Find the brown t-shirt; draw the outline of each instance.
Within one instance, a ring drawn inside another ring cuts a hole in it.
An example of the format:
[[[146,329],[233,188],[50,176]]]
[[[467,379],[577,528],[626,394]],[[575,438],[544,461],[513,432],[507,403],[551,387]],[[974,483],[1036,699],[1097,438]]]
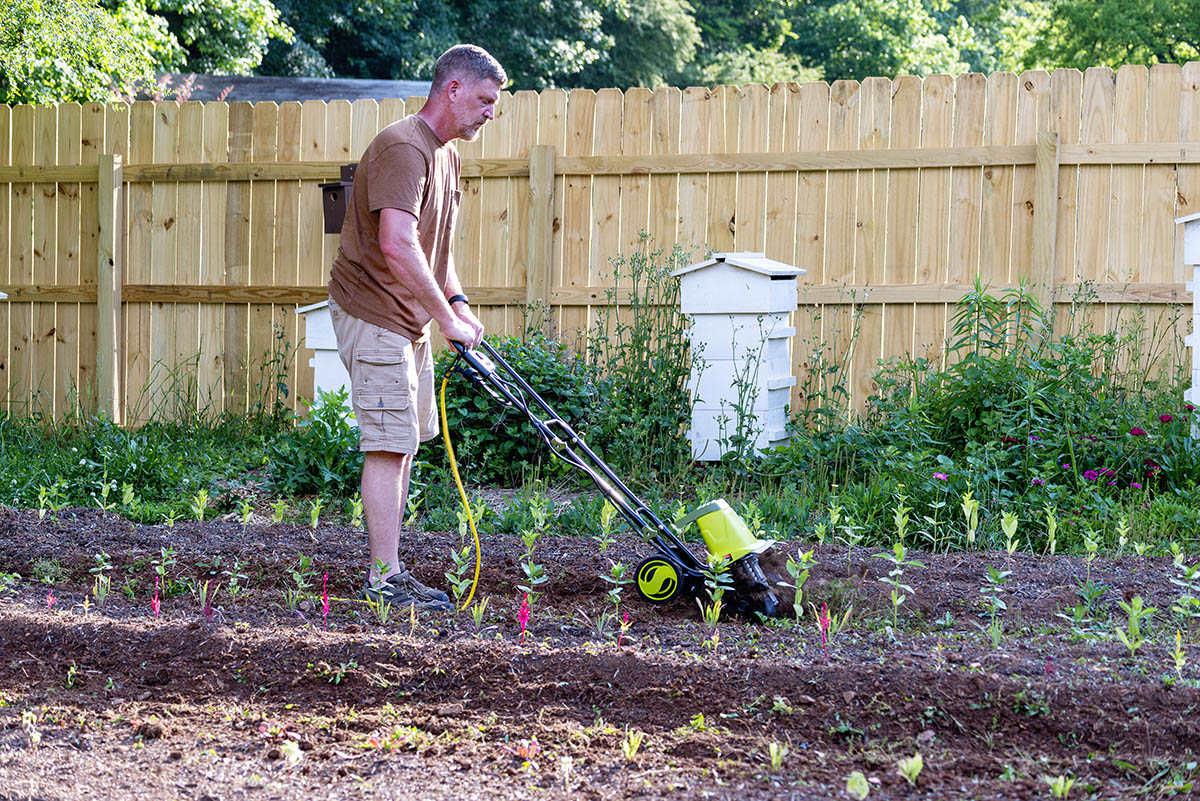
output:
[[[424,121],[415,113],[382,129],[368,146],[357,167],[341,235],[339,252],[332,266],[329,294],[347,313],[416,340],[425,335],[431,316],[388,266],[379,243],[380,209],[391,208],[407,211],[417,218],[417,235],[437,285],[444,288],[450,263],[452,237],[461,194],[458,189],[460,157],[452,143],[442,143]]]

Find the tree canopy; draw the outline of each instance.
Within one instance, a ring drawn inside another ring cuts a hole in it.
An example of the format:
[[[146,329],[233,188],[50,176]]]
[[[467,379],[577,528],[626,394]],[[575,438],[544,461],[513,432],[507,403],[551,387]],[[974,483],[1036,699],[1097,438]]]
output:
[[[1180,62],[1200,57],[1200,0],[215,0],[0,0],[0,91],[9,102],[104,99],[135,84],[148,82],[156,71],[428,80],[437,56],[456,41],[472,42],[488,48],[505,66],[513,88],[649,86],[856,78],[930,73]]]

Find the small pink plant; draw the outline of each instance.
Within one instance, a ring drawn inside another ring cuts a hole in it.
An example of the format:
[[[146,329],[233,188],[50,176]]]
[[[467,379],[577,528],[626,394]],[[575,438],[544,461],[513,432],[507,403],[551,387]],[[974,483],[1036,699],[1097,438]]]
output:
[[[525,593],[523,601],[518,614],[518,620],[521,632],[520,641],[522,644],[526,633],[527,625],[530,615],[529,593]]]
[[[1161,414],[1158,419],[1163,423],[1169,423],[1173,421],[1172,415],[1168,414]]]
[[[57,600],[56,596],[54,596],[52,589],[48,589],[46,599],[47,608],[52,610],[53,607]]]
[[[161,605],[159,594],[160,577],[156,576],[154,593],[151,600],[151,608],[155,617],[159,617]]]
[[[1148,433],[1145,430],[1136,426],[1132,427],[1129,433],[1133,436],[1144,436]]]
[[[617,644],[618,648],[622,647],[623,639],[631,624],[630,625],[627,609],[623,613],[623,617],[620,626],[620,630]]]
[[[323,581],[322,609],[323,627],[327,629],[327,618],[329,610],[329,598],[327,589],[328,577],[328,573],[325,571]]]
[[[823,602],[821,609],[817,617],[817,621],[819,629],[822,649],[827,662],[829,659],[827,648],[827,634],[831,624],[831,619],[827,604]]]

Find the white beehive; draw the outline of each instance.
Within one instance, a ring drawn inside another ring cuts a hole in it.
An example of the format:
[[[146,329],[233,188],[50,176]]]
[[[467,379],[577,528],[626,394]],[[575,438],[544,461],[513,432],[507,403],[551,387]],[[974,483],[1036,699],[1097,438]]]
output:
[[[318,390],[333,391],[345,388],[347,392],[346,408],[350,410],[349,390],[350,386],[350,377],[338,353],[336,336],[333,329],[328,300],[297,308],[297,314],[304,315],[305,323],[305,346],[314,350],[314,357],[308,362],[314,369],[314,401],[319,397]],[[349,423],[357,425],[352,416]]]
[[[690,336],[694,363],[690,386],[694,403],[690,436],[693,459],[716,462],[730,449],[730,438],[743,432],[758,450],[786,442],[787,405],[796,380],[791,370],[790,341],[796,330],[789,325],[789,316],[798,306],[796,279],[806,271],[766,258],[763,253],[715,253],[711,259],[673,272],[681,281],[681,311],[691,319]]]
[[[1176,223],[1184,225],[1183,263],[1192,268],[1193,278],[1186,285],[1187,290],[1192,293],[1193,302],[1192,331],[1185,339],[1185,345],[1192,348],[1192,386],[1184,392],[1184,401],[1200,408],[1200,300],[1196,297],[1200,291],[1200,213],[1175,219]],[[1200,415],[1193,414],[1192,438],[1200,439]]]

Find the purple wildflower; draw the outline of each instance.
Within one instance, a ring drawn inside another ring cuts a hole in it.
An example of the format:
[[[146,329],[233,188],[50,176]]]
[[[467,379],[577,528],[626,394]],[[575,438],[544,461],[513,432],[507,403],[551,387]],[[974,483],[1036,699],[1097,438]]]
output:
[[[1139,483],[1135,482],[1131,482],[1130,487],[1134,489],[1142,489],[1142,485]]]
[[[1133,436],[1144,436],[1148,433],[1143,429],[1134,425],[1131,429],[1129,433]]]
[[[1163,423],[1169,423],[1173,421],[1172,415],[1168,414],[1159,414],[1158,419]]]
[[[949,477],[947,473],[936,472],[932,475],[934,479],[942,481],[948,481]]]
[[[1034,486],[1045,486],[1046,482],[1044,478],[1033,478],[1030,483]]]
[[[1086,470],[1083,475],[1087,481],[1096,481],[1100,477],[1100,473],[1096,470]]]

